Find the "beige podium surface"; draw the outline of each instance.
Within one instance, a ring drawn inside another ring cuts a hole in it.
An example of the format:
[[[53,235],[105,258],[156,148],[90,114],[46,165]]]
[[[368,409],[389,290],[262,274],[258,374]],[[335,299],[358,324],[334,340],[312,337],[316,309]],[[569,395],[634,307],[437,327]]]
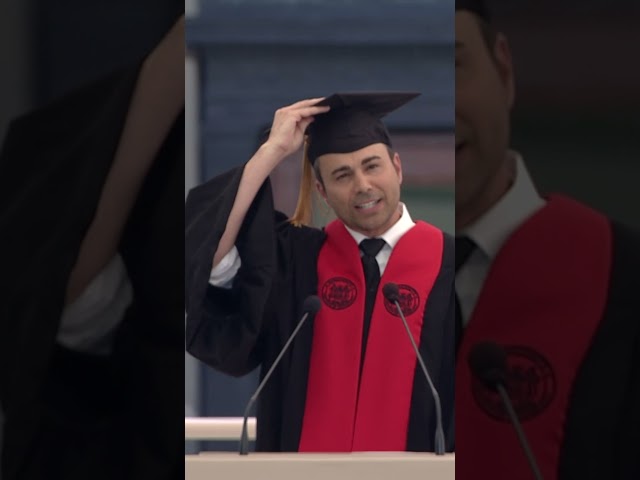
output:
[[[243,419],[239,417],[185,417],[185,440],[234,440],[239,441],[242,430]],[[249,440],[255,440],[256,434],[256,419],[249,416],[247,424],[248,436]]]
[[[250,453],[246,456],[241,456],[237,453],[206,452],[195,455],[185,455],[185,479],[190,480],[323,480],[353,480],[362,478],[368,480],[426,480],[455,480],[455,455],[438,456],[430,453],[395,452],[364,452],[332,454],[316,453]]]

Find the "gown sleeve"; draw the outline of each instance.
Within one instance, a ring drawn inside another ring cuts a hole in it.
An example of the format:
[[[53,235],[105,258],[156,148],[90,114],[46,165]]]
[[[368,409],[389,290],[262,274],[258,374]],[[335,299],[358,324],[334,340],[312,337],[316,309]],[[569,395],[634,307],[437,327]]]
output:
[[[0,398],[5,418],[3,431],[2,478],[18,478],[17,473],[28,461],[28,456],[41,447],[42,418],[50,414],[43,406],[42,393],[55,368],[52,361],[57,351],[55,339],[60,326],[68,280],[84,237],[94,217],[102,189],[117,149],[142,64],[142,60],[127,66],[67,94],[56,101],[15,119],[10,125],[0,150],[0,229],[2,233],[0,293]],[[83,355],[72,364],[81,368],[87,361],[87,356]]]
[[[11,123],[0,152],[0,229],[2,236],[0,258],[3,274],[0,279],[0,387],[6,409],[10,409],[10,382],[22,383],[19,377],[40,379],[44,373],[38,364],[29,364],[34,370],[17,371],[9,365],[20,365],[27,368],[18,357],[39,351],[38,358],[47,358],[60,323],[67,282],[83,239],[95,214],[103,184],[109,171],[119,141],[141,66],[141,61],[72,92],[51,104],[17,118]]]
[[[270,182],[266,180],[257,194],[246,216],[235,245],[242,263],[230,289],[217,287],[209,283],[213,257],[223,233],[237,193],[244,167],[239,167],[221,175],[189,192],[185,208],[185,297],[187,318],[186,325],[186,348],[188,352],[211,367],[234,376],[245,375],[260,365],[264,359],[264,347],[267,336],[272,347],[275,334],[278,344],[290,327],[281,328],[287,319],[278,319],[279,299],[284,302],[296,281],[291,274],[300,252],[315,252],[311,245],[321,243],[324,234],[319,230],[307,227],[295,227],[288,222],[285,215],[275,210]]]

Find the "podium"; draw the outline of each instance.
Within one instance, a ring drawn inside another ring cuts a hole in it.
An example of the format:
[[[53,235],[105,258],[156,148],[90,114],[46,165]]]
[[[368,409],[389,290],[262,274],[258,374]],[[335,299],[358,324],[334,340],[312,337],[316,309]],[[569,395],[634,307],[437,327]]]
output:
[[[223,480],[228,479],[241,480],[350,480],[361,478],[368,480],[412,479],[447,480],[455,480],[455,456],[451,454],[437,456],[431,453],[397,452],[311,453],[251,453],[243,457],[236,452],[203,452],[196,455],[185,455],[185,480]],[[241,419],[234,418],[218,419],[185,419],[185,440],[206,439],[223,440],[240,438]],[[250,438],[255,436],[255,419],[250,419],[249,426]]]
[[[185,456],[185,480],[231,479],[236,480],[350,480],[362,478],[368,480],[389,480],[395,478],[405,480],[455,480],[455,460],[454,455],[437,456],[429,453],[396,452],[363,452],[334,454],[308,453],[251,453],[245,457],[235,453],[211,453]]]

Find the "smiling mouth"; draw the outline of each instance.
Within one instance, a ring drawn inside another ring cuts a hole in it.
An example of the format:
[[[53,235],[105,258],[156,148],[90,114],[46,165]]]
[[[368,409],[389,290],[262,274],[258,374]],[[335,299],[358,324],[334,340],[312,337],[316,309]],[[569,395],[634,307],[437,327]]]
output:
[[[360,204],[355,206],[357,207],[354,208],[361,210],[367,210],[372,208],[376,206],[381,200],[382,199],[376,199],[378,200],[373,200],[366,203]]]

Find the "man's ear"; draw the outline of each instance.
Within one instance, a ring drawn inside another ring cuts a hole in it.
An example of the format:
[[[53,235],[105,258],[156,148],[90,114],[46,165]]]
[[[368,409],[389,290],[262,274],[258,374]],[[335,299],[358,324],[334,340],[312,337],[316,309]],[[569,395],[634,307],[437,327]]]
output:
[[[323,184],[317,178],[315,181],[316,188],[318,192],[325,201],[326,203],[327,199],[327,195]]]
[[[505,35],[498,32],[494,47],[494,56],[499,75],[504,86],[507,98],[506,99],[509,109],[513,107],[515,94],[514,75],[514,71],[510,49],[508,41]]]
[[[396,172],[398,175],[399,179],[399,183],[402,184],[403,179],[402,166],[400,157],[398,153],[396,152],[392,160],[392,163]]]

